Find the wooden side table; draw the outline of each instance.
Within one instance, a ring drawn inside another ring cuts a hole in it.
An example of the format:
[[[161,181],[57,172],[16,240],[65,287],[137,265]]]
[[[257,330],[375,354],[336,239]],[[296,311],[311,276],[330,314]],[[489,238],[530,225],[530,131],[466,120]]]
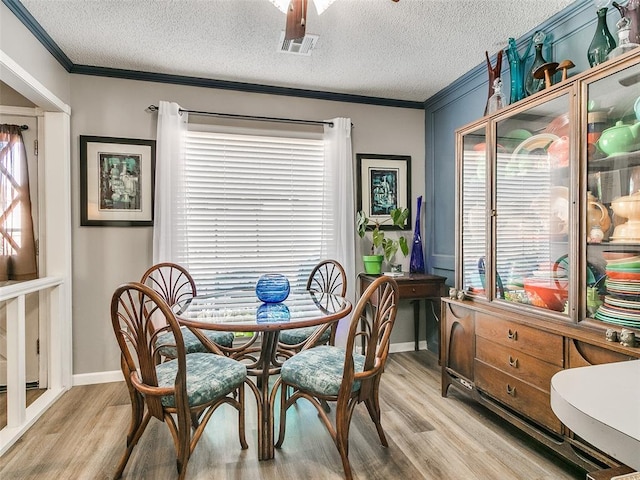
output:
[[[419,341],[420,311],[420,301],[424,299],[432,304],[434,311],[440,319],[440,298],[445,295],[445,285],[446,277],[426,274],[414,274],[406,273],[401,276],[392,277],[397,281],[399,289],[399,296],[401,300],[413,300],[414,312],[415,349],[417,352]],[[359,273],[360,292],[363,292],[378,276]],[[433,340],[439,347],[439,327],[435,329]],[[429,323],[427,314],[426,329],[426,338],[429,339]],[[430,350],[438,355],[439,351]]]

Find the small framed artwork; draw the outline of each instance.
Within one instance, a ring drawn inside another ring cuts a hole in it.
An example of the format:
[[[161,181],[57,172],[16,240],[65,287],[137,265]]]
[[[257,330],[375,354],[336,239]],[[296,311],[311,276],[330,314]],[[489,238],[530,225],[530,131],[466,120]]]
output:
[[[147,140],[109,137],[87,136],[80,135],[80,170],[81,226],[153,226],[155,165],[155,140]]]
[[[396,208],[410,208],[409,202],[410,197],[411,161],[411,156],[371,154],[356,154],[358,177],[358,191],[357,196],[358,210],[363,210],[372,223],[377,221],[382,229],[400,229],[400,227],[394,226],[390,220],[390,212]],[[409,214],[406,229],[411,216]]]

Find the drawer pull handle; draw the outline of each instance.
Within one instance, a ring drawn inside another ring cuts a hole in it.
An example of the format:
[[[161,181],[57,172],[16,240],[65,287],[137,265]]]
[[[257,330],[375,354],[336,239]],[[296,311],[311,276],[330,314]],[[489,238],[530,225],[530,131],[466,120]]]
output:
[[[516,358],[514,359],[510,354],[509,357],[508,361],[510,366],[514,368],[517,368],[518,366],[518,359]]]
[[[515,397],[516,393],[516,386],[512,387],[508,384],[507,383],[506,389],[506,393],[511,396]]]
[[[513,330],[513,332],[510,328],[507,335],[508,339],[516,341],[517,339],[517,330]]]

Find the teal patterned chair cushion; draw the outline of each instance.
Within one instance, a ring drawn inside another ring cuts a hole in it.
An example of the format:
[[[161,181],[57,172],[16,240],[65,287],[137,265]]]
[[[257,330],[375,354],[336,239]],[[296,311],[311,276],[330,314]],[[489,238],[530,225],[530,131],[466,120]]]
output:
[[[189,405],[194,406],[203,404],[224,396],[239,387],[245,380],[247,376],[246,365],[224,356],[205,353],[193,353],[186,356],[186,365],[187,369],[186,384]],[[176,359],[156,365],[158,387],[174,387],[178,366]],[[162,396],[161,403],[166,407],[175,407],[175,396]]]
[[[296,345],[307,340],[312,335],[313,335],[318,327],[313,326],[311,327],[306,327],[281,331],[279,337],[280,342],[287,345]],[[323,344],[328,342],[330,338],[330,329],[326,329],[321,336],[317,344]]]
[[[333,346],[319,346],[304,351],[285,361],[281,369],[281,378],[287,383],[317,395],[326,395],[333,396],[337,395],[343,378],[343,371],[345,355],[345,349]],[[355,373],[362,372],[365,359],[363,355],[353,353]],[[351,391],[357,391],[360,387],[360,381],[355,381]]]
[[[172,332],[164,332],[159,335],[156,341],[156,346],[160,355],[174,359],[177,355],[177,351],[175,347],[175,341]],[[186,353],[207,353],[209,352],[192,331],[183,326],[181,329]],[[205,336],[218,345],[225,347],[232,347],[234,336],[234,332],[223,332],[202,330]]]

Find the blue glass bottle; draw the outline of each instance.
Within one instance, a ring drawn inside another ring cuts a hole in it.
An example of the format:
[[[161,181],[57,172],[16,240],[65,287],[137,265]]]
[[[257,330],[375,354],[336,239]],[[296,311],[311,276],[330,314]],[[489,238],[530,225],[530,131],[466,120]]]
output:
[[[412,247],[410,261],[410,273],[425,273],[425,266],[422,241],[421,239],[420,226],[420,216],[421,212],[422,196],[419,196],[417,200],[416,218],[415,222],[413,242]]]

